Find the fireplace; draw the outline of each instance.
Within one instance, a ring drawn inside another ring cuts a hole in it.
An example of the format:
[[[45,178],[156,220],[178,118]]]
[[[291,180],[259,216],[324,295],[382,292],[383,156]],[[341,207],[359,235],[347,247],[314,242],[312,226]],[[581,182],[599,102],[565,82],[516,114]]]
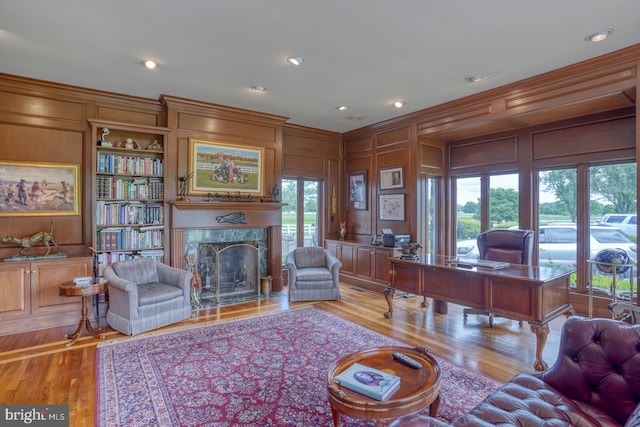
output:
[[[202,290],[193,301],[196,308],[205,308],[259,299],[261,295],[261,279],[266,276],[272,276],[272,290],[277,291],[282,290],[281,263],[281,204],[256,202],[248,203],[176,201],[172,203],[171,222],[171,262],[174,267],[197,271],[202,281]]]

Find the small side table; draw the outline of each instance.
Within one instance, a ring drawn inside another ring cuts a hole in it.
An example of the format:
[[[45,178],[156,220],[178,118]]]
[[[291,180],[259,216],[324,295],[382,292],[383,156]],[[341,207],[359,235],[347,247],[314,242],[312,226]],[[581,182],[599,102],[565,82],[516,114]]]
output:
[[[374,420],[376,427],[387,426],[395,419],[404,415],[412,414],[429,407],[430,416],[435,417],[440,403],[440,390],[441,370],[437,361],[424,347],[386,346],[356,352],[345,356],[339,359],[330,366],[327,376],[328,398],[332,411],[334,427],[339,427],[340,414],[346,415],[357,418]],[[378,401],[343,387],[336,383],[334,379],[340,373],[356,362],[400,376],[400,387],[387,401]],[[422,369],[414,369],[402,364],[394,359],[393,354],[397,351],[403,353],[423,364]]]
[[[71,334],[65,335],[65,338],[72,340],[66,344],[67,348],[75,343],[80,336],[86,331],[97,338],[103,339],[106,337],[99,333],[100,328],[96,329],[92,326],[88,316],[88,300],[96,295],[97,295],[106,291],[108,283],[105,279],[101,281],[87,286],[77,286],[72,282],[65,283],[59,285],[59,295],[69,297],[74,297],[81,296],[82,298],[81,319],[75,332]]]

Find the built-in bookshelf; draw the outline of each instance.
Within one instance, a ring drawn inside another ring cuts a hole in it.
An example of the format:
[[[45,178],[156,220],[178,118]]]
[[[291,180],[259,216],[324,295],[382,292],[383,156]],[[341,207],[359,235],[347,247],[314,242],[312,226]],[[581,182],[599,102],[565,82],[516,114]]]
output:
[[[164,146],[169,129],[164,128],[106,121],[91,121],[94,138],[94,167],[93,230],[97,275],[101,276],[106,266],[115,262],[142,257],[151,257],[164,261],[168,238],[165,228],[165,219],[164,186],[165,176],[164,163],[165,159]]]

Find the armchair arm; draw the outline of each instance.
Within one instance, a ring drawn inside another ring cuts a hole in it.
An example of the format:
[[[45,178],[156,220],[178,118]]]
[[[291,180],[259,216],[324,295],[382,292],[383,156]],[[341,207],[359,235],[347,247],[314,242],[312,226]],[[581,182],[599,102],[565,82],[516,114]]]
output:
[[[104,277],[108,282],[107,286],[109,294],[109,309],[119,315],[128,318],[130,315],[132,319],[137,319],[138,293],[138,287],[135,283],[117,276],[115,272],[111,267],[107,267],[104,272]]]
[[[337,259],[337,257],[327,250],[325,250],[326,264],[328,269],[331,271],[334,283],[336,287],[339,282],[339,272],[342,265],[341,261]]]
[[[182,289],[184,296],[190,298],[190,282],[192,277],[192,273],[185,270],[181,270],[159,262],[156,262],[159,282],[165,283]]]
[[[295,288],[295,280],[297,272],[297,268],[295,264],[295,258],[294,253],[292,250],[287,256],[285,262],[288,272],[288,285],[290,289]]]

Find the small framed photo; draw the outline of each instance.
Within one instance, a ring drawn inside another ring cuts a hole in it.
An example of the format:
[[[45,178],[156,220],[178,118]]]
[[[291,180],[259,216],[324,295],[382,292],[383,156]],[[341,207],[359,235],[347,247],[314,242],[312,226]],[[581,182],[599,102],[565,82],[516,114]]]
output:
[[[403,192],[402,194],[397,194],[379,195],[379,220],[400,221],[405,221],[405,196]]]
[[[348,172],[348,207],[352,210],[367,210],[367,170],[361,170],[359,171],[352,171]]]
[[[399,167],[394,167],[390,168],[380,169],[379,174],[379,181],[381,190],[404,188],[403,166]]]

